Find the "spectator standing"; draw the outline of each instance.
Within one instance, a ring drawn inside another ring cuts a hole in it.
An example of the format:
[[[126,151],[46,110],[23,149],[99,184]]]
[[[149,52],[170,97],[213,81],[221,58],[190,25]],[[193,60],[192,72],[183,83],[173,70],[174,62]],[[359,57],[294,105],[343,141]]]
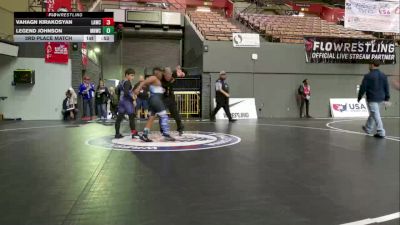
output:
[[[93,105],[93,101],[95,89],[95,85],[94,84],[90,82],[90,77],[86,75],[83,78],[83,83],[81,83],[79,90],[79,95],[81,95],[83,100],[83,120],[91,120],[94,115]]]
[[[180,77],[185,77],[186,74],[185,73],[182,69],[180,65],[177,65],[175,68],[174,74],[176,74],[176,77],[182,78]]]
[[[309,107],[311,95],[311,88],[308,82],[308,79],[304,79],[306,80],[303,80],[303,84],[298,88],[298,93],[300,97],[300,118],[304,117],[303,116],[304,103],[306,106],[306,116],[307,118],[311,118],[310,114],[309,113]]]
[[[97,110],[99,117],[102,120],[106,120],[107,118],[107,103],[110,96],[109,92],[107,87],[105,87],[104,80],[100,80],[96,92],[96,98],[95,98]]]
[[[141,116],[141,111],[143,108],[144,113],[144,117],[147,118],[148,116],[148,112],[149,102],[148,104],[149,96],[149,91],[147,86],[143,86],[143,87],[139,92],[139,93],[136,97],[136,114],[137,118],[140,118]],[[143,75],[142,74],[139,78],[139,82],[135,84],[133,90],[137,90],[136,89],[140,84],[142,82],[145,80]]]

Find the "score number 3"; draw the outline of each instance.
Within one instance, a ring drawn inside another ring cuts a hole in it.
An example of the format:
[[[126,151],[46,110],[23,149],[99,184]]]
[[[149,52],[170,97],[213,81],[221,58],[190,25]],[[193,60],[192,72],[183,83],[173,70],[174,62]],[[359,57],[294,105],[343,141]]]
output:
[[[106,26],[114,26],[114,19],[112,18],[103,18],[102,20],[103,24],[101,25]]]

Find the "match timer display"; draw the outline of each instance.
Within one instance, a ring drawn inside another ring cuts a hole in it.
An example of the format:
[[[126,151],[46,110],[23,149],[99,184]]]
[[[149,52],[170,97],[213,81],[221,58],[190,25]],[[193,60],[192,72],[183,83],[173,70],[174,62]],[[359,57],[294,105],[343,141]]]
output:
[[[115,23],[114,21],[113,12],[77,12],[71,13],[59,12],[53,13],[31,12],[14,12],[14,41],[17,42],[114,42]]]

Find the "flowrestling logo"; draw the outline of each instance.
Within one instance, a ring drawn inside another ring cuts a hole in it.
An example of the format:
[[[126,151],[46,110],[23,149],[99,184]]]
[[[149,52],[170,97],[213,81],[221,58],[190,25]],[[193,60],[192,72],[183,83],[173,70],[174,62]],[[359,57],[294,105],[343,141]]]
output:
[[[380,61],[383,64],[395,64],[396,60],[395,48],[396,46],[393,40],[352,39],[348,38],[339,38],[317,37],[305,37],[304,42],[305,46],[306,60],[307,63],[368,63],[372,60]],[[357,20],[360,18],[354,17],[347,17],[347,20]]]
[[[133,151],[146,151],[150,152],[165,151],[189,151],[211,149],[224,147],[236,144],[242,140],[238,137],[233,135],[220,133],[193,131],[189,131],[180,136],[175,133],[171,134],[177,140],[173,142],[168,142],[164,140],[160,132],[154,132],[149,136],[154,142],[144,142],[138,139],[133,139],[128,135],[120,139],[116,139],[112,136],[108,136],[91,139],[86,142],[86,144],[93,146],[112,150]]]

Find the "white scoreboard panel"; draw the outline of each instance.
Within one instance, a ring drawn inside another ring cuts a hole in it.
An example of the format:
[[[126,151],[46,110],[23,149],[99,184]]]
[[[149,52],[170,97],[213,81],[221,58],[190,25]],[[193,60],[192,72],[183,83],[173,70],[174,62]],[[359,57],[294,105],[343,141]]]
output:
[[[114,35],[14,35],[14,42],[114,42]]]

